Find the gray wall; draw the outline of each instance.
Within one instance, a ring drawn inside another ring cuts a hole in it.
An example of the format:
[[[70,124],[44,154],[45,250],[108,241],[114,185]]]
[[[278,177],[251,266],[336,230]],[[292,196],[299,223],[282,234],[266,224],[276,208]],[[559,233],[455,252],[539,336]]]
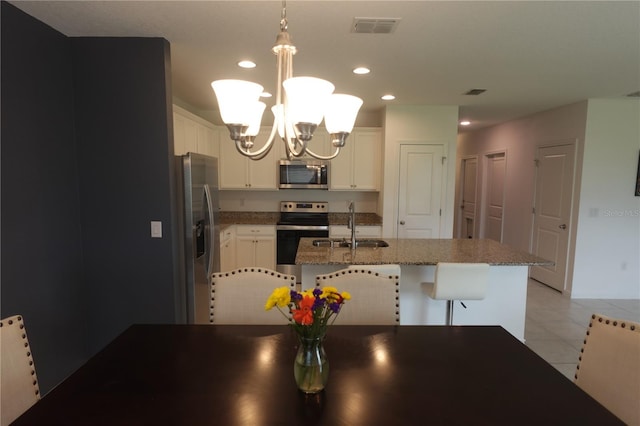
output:
[[[1,187],[1,318],[20,313],[25,318],[42,392],[46,392],[132,323],[175,322],[174,282],[176,273],[173,240],[175,222],[169,47],[166,40],[131,38],[69,38],[2,1],[1,30]],[[150,239],[150,220],[163,221],[163,239]]]

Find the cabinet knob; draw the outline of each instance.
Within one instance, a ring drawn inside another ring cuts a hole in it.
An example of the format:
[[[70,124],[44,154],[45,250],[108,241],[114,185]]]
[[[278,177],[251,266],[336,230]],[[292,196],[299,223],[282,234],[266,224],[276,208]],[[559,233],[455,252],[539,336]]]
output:
[[[401,220],[400,223],[400,225],[405,225],[405,221],[403,220]]]
[[[559,225],[559,228],[563,230],[566,229],[567,225],[566,227],[566,224],[563,224]]]

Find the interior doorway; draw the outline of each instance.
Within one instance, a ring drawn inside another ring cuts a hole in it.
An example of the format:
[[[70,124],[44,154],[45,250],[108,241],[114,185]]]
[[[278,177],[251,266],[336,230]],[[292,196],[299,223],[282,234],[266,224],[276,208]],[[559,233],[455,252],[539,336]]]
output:
[[[459,208],[458,223],[458,238],[474,238],[476,234],[475,230],[477,206],[478,188],[478,160],[476,156],[462,159],[461,166],[461,179],[462,187],[460,190],[462,197]]]
[[[554,262],[554,266],[531,266],[530,271],[530,277],[560,291],[566,291],[566,282],[567,262],[569,258],[569,239],[571,231],[571,219],[574,183],[575,142],[565,144],[539,147],[537,151],[536,164],[535,198],[534,203],[533,219],[532,252],[536,255]]]
[[[483,198],[482,230],[481,234],[483,238],[492,239],[502,243],[504,201],[505,197],[504,190],[504,182],[506,170],[506,153],[504,152],[490,154],[486,156]]]

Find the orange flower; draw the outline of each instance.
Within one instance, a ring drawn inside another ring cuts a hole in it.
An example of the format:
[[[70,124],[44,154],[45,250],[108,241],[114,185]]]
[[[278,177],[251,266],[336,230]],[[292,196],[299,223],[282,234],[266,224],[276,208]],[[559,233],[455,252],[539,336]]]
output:
[[[292,314],[294,321],[299,324],[306,325],[311,325],[314,321],[312,308],[316,299],[312,296],[304,295],[302,299],[299,303],[299,309],[293,309]]]

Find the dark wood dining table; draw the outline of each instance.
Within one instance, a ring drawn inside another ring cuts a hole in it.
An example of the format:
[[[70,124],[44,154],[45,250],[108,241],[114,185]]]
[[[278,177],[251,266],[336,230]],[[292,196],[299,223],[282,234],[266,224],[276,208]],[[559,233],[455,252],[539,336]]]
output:
[[[329,383],[320,394],[306,395],[297,390],[293,375],[293,363],[297,345],[296,334],[287,326],[181,325],[133,325],[17,419],[15,425],[390,425],[601,425],[623,424],[616,417],[514,337],[499,326],[330,326],[324,344],[330,366]]]

